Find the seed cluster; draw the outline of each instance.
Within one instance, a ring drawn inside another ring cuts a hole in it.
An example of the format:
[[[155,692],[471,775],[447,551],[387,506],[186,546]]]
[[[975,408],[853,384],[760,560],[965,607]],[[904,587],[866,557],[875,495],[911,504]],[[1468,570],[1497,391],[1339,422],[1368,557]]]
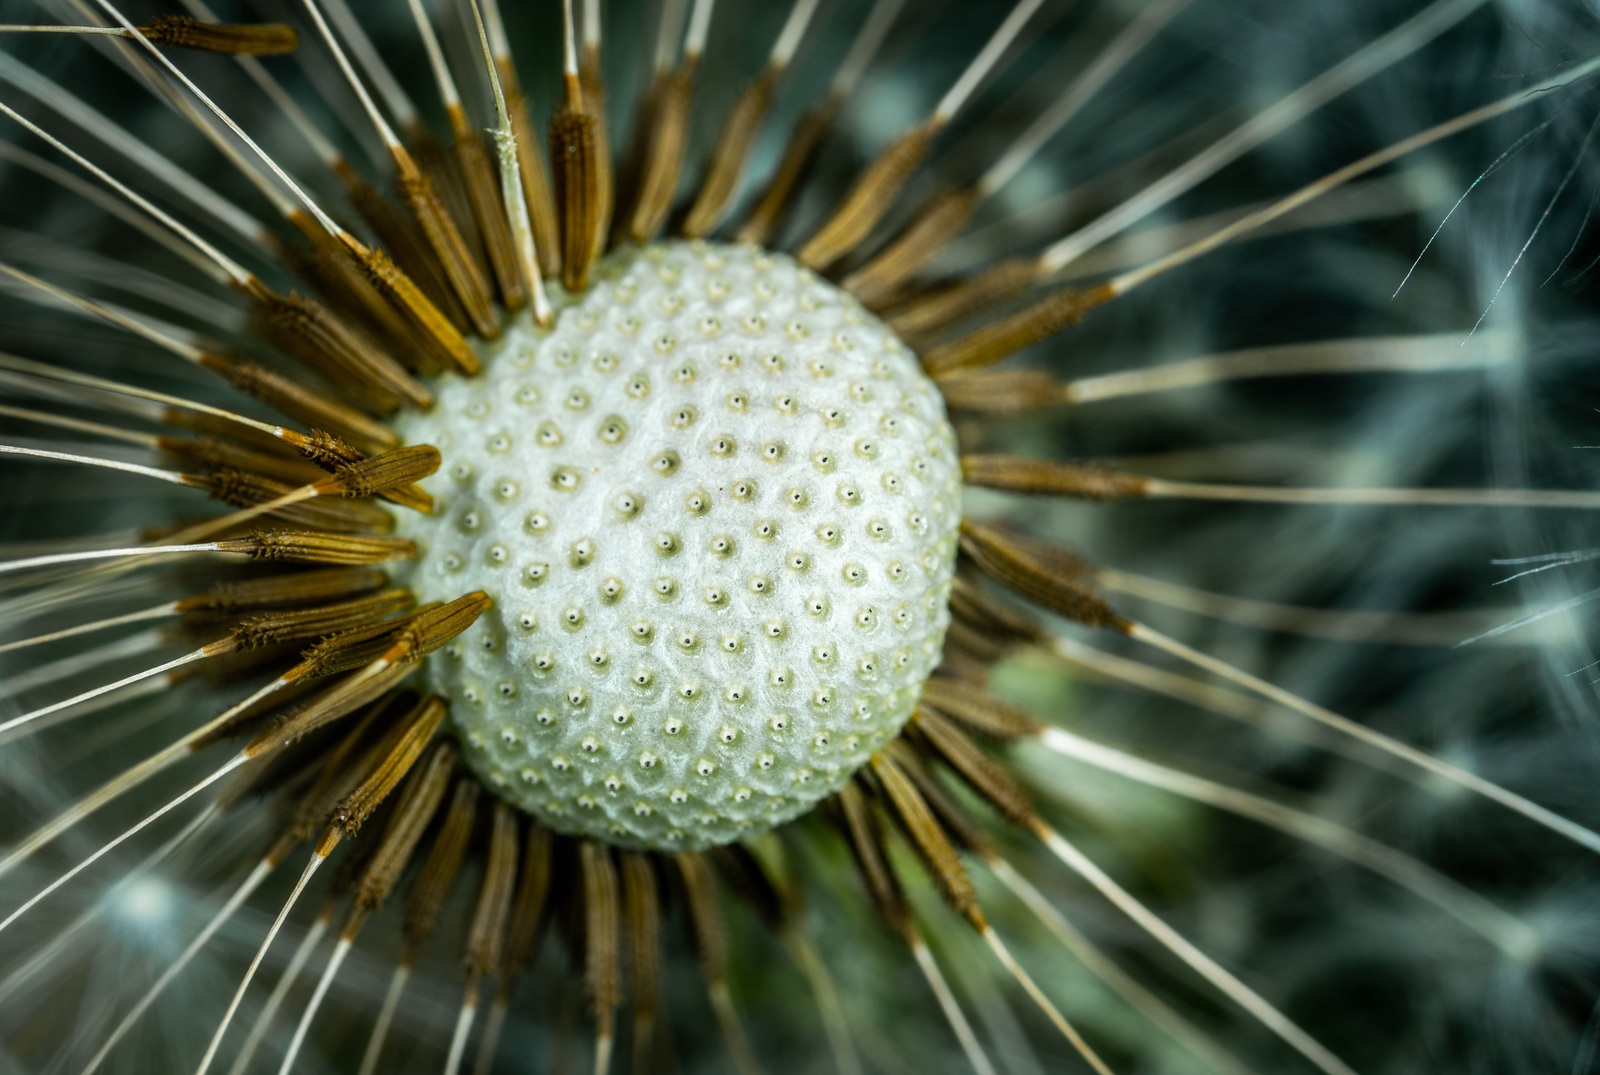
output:
[[[941,653],[961,510],[956,444],[937,392],[905,345],[853,299],[788,258],[749,247],[675,242],[622,250],[597,264],[592,287],[576,299],[557,293],[558,320],[548,332],[521,321],[483,351],[484,376],[440,384],[436,409],[401,426],[406,440],[438,445],[445,467],[427,486],[440,502],[434,516],[402,515],[399,528],[422,548],[408,581],[425,602],[483,588],[495,607],[428,667],[436,688],[448,696],[469,764],[499,793],[559,830],[657,850],[703,848],[794,818],[831,793],[899,731]]]

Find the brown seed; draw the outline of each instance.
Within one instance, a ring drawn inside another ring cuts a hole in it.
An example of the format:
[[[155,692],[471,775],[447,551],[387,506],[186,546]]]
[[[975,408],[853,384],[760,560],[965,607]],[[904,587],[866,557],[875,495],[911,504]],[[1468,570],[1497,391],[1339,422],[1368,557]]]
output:
[[[342,534],[305,530],[255,530],[249,537],[226,540],[218,543],[221,550],[245,553],[256,559],[285,560],[348,565],[380,563],[409,558],[416,553],[415,545],[408,540],[390,536]]]
[[[356,885],[355,904],[369,913],[379,908],[392,892],[441,804],[455,766],[456,756],[454,746],[448,740],[435,743],[426,762],[413,774],[404,790],[378,847]]]
[[[511,226],[500,196],[499,181],[482,133],[470,122],[461,106],[457,103],[447,110],[458,165],[502,304],[512,310],[521,309],[527,302],[527,292],[517,260]]]
[[[924,367],[931,376],[941,378],[963,370],[977,369],[998,362],[1075,324],[1091,309],[1113,297],[1113,293],[1103,285],[1083,291],[1070,287],[1061,289],[1016,313],[1000,318],[948,343],[941,344],[922,354]]]
[[[788,137],[784,154],[767,185],[753,207],[747,220],[734,234],[739,242],[766,244],[776,231],[788,209],[792,207],[796,194],[809,174],[824,136],[831,127],[839,105],[837,98],[831,97],[806,114]]]
[[[982,735],[1004,740],[1023,738],[1037,734],[1040,726],[1026,713],[995,698],[981,687],[936,676],[924,685],[921,698],[927,707],[937,710],[941,717],[947,717]]]
[[[437,924],[441,911],[459,874],[470,841],[480,788],[474,777],[464,774],[458,778],[449,807],[415,883],[402,923],[403,934],[411,946],[419,945],[429,937]]]
[[[871,760],[871,772],[878,780],[884,797],[922,858],[941,894],[951,907],[981,930],[984,924],[983,916],[977,902],[976,891],[954,848],[925,801],[904,771],[888,752],[880,752]]]
[[[882,309],[894,299],[900,287],[940,252],[947,243],[965,228],[981,198],[978,188],[970,187],[963,190],[946,191],[931,199],[886,247],[859,269],[849,274],[843,281],[844,287],[870,308]]]
[[[683,234],[696,239],[710,234],[721,221],[734,197],[756,135],[771,104],[780,68],[769,64],[758,77],[746,86],[725,120],[700,190],[684,221]]]
[[[519,824],[516,809],[501,799],[495,803],[486,864],[478,898],[469,927],[462,963],[469,975],[479,976],[496,971],[501,964],[517,872],[519,842]]]
[[[430,248],[453,292],[466,311],[473,329],[480,337],[493,338],[499,334],[499,320],[494,310],[489,284],[467,244],[453,215],[447,208],[437,186],[402,147],[390,146],[390,153],[396,167],[396,184],[401,197],[421,228]]]
[[[961,527],[960,548],[985,573],[1022,596],[1087,626],[1127,632],[1134,624],[1115,612],[1106,601],[1081,580],[1081,574],[1061,570],[1062,563],[1076,562],[1076,558],[1059,550],[1049,550],[1009,538],[996,530],[964,518]],[[1049,555],[1060,551],[1065,560]]]
[[[599,208],[598,168],[595,118],[584,113],[563,108],[552,119],[550,129],[551,156],[562,235],[562,282],[567,291],[576,292],[586,287],[589,267],[593,257]]]
[[[1101,465],[1034,459],[1026,456],[996,455],[963,455],[960,462],[966,484],[1023,493],[1065,496],[1102,501],[1143,497],[1147,491],[1149,481],[1141,476],[1119,472]]]
[[[1038,819],[1029,797],[1018,782],[996,761],[977,747],[954,723],[932,709],[920,706],[914,717],[915,727],[935,753],[946,762],[970,786],[999,810],[1007,819],[1029,831]]]
[[[824,270],[857,248],[892,206],[906,183],[925,157],[940,126],[931,120],[910,129],[898,138],[862,173],[833,214],[800,249],[797,256],[801,262],[818,271]]]
[[[686,152],[693,87],[694,64],[688,60],[680,69],[663,77],[652,103],[651,121],[641,165],[637,192],[626,230],[629,238],[638,243],[648,242],[659,232],[672,205]]]
[[[610,851],[605,845],[586,839],[579,844],[584,928],[585,976],[589,989],[594,1015],[600,1026],[599,1033],[604,1040],[613,1037],[615,1011],[620,1003],[621,918],[617,875]]]
[[[953,410],[993,415],[1013,415],[1065,402],[1067,398],[1063,384],[1047,371],[1026,369],[1015,370],[1004,369],[945,377],[936,383],[947,407]]]
[[[158,17],[139,29],[153,43],[240,56],[278,55],[293,52],[298,46],[298,32],[290,25],[282,23],[235,24],[204,22],[181,15],[167,15]]]

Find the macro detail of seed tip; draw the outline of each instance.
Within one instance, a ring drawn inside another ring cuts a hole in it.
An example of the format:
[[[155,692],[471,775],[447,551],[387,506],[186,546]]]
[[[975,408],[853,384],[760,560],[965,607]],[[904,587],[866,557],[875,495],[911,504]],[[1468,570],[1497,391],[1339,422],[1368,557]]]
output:
[[[482,351],[484,377],[440,383],[436,408],[400,423],[406,441],[438,445],[445,465],[427,485],[439,502],[434,514],[398,513],[399,529],[422,549],[406,579],[424,602],[482,588],[495,607],[428,667],[435,688],[450,699],[468,763],[493,789],[558,830],[653,849],[704,848],[792,819],[832,793],[900,730],[941,654],[961,506],[956,441],[937,391],[905,344],[853,299],[786,256],[747,246],[673,242],[621,250],[597,264],[591,288],[576,299],[556,293],[557,321],[548,332],[521,320]]]

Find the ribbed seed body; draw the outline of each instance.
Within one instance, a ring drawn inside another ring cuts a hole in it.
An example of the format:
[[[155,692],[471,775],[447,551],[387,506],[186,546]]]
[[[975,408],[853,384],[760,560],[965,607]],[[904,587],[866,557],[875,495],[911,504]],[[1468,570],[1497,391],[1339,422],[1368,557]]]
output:
[[[657,850],[708,847],[795,817],[832,792],[900,729],[941,651],[962,495],[955,440],[937,393],[908,348],[859,304],[791,259],[752,248],[693,242],[623,250],[596,264],[590,289],[574,299],[553,290],[559,316],[549,332],[521,320],[483,351],[484,376],[440,382],[436,409],[403,425],[406,441],[438,445],[445,465],[425,486],[439,499],[433,516],[404,513],[399,529],[422,547],[409,581],[424,602],[483,588],[495,607],[428,666],[435,687],[449,697],[467,761],[494,790],[559,830]]]

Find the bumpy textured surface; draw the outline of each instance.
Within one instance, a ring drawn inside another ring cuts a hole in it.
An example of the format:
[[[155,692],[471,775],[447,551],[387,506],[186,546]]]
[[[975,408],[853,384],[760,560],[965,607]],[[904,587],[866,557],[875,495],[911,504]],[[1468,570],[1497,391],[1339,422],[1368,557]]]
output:
[[[902,726],[938,657],[946,623],[960,509],[959,459],[941,401],[910,351],[856,301],[788,258],[751,248],[699,243],[666,243],[618,252],[597,266],[593,286],[575,301],[557,294],[558,323],[546,334],[522,321],[484,351],[484,376],[439,383],[437,409],[402,426],[407,441],[437,444],[445,467],[427,486],[440,500],[433,517],[404,513],[399,527],[423,547],[409,580],[422,600],[445,600],[482,587],[496,604],[468,634],[429,662],[432,684],[449,698],[470,765],[493,789],[561,831],[654,849],[704,848],[792,818],[835,790]]]

